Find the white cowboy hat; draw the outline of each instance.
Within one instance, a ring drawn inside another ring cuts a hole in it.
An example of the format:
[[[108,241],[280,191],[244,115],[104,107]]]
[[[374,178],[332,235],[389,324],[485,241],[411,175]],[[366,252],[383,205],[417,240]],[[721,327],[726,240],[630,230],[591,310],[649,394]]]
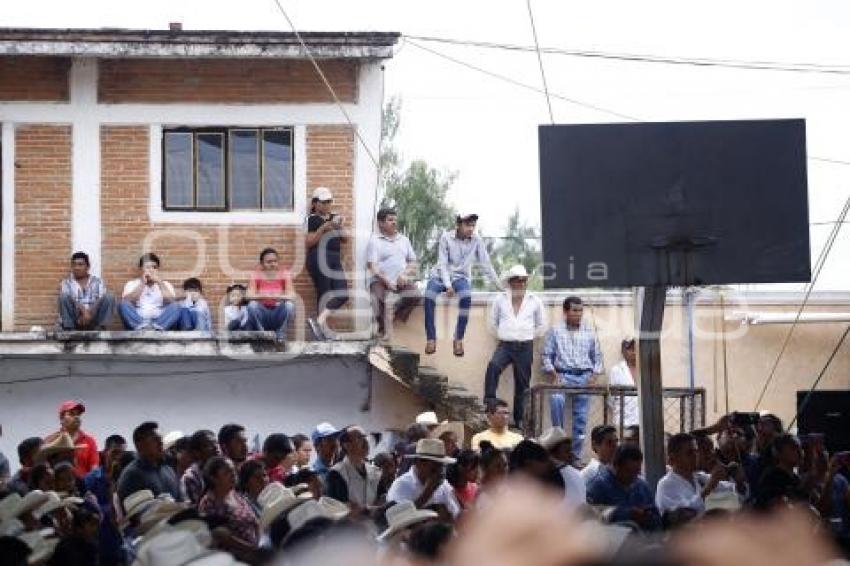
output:
[[[141,514],[139,521],[139,525],[135,532],[138,535],[143,536],[151,530],[155,526],[163,520],[165,520],[188,508],[184,504],[166,500],[154,500],[154,503],[146,507]]]
[[[22,500],[22,497],[17,493],[11,493],[1,500],[0,501],[0,521],[3,521],[17,517],[17,511]]]
[[[245,563],[237,561],[232,555],[226,552],[218,551],[211,551],[207,553],[183,563],[181,566],[247,566]]]
[[[59,542],[58,538],[45,539],[39,532],[27,532],[18,536],[19,540],[25,542],[29,547],[31,552],[27,559],[29,564],[34,564],[39,563],[52,556]]]
[[[28,492],[22,499],[17,493],[17,502],[15,507],[11,509],[11,503],[8,512],[12,514],[2,518],[11,517],[19,517],[24,514],[33,512],[46,503],[50,498],[46,493],[40,490],[35,490]],[[0,504],[5,503],[10,497],[6,497]]]
[[[544,434],[537,439],[538,444],[539,444],[548,451],[565,441],[570,440],[563,429],[560,427],[551,427]]]
[[[333,498],[325,496],[321,496],[318,502],[327,517],[333,520],[339,520],[349,515],[350,509],[347,505]]]
[[[445,419],[442,423],[438,421],[438,417],[434,411],[427,411],[417,415],[415,422],[418,424],[429,426],[438,426],[442,424],[446,424],[449,422]]]
[[[328,201],[333,199],[333,195],[331,191],[327,187],[321,186],[315,189],[312,194],[312,199],[316,199],[320,201]]]
[[[44,516],[54,512],[59,509],[82,504],[84,500],[78,497],[68,497],[62,498],[56,491],[49,491],[44,493],[49,497],[45,503],[32,512],[36,519],[40,519]]]
[[[138,546],[134,566],[167,566],[184,564],[205,554],[207,550],[196,538],[192,533],[181,530],[167,530],[152,537],[145,537]]]
[[[207,523],[200,519],[187,519],[179,522],[173,525],[169,523],[169,519],[163,519],[153,527],[139,540],[143,541],[151,539],[160,534],[165,532],[176,531],[183,531],[191,533],[203,547],[210,547],[212,544],[212,535]]]
[[[276,519],[282,514],[286,513],[291,509],[304,502],[312,498],[310,497],[299,497],[295,495],[293,491],[287,488],[282,488],[286,491],[281,492],[275,499],[262,506],[263,510],[260,519],[260,531],[266,531]]]
[[[527,279],[529,275],[526,269],[523,265],[515,265],[502,273],[501,280],[504,281],[508,281],[514,278],[523,278]]]
[[[425,438],[418,441],[416,445],[416,451],[414,454],[406,455],[405,458],[416,459],[424,459],[438,462],[444,464],[452,464],[456,462],[455,458],[447,457],[445,453],[445,446],[442,440],[437,439]]]
[[[166,434],[163,438],[163,450],[167,451],[172,448],[177,441],[185,437],[184,433],[181,431],[171,431]]]
[[[145,511],[156,501],[152,491],[147,489],[132,493],[125,498],[123,502],[125,513],[122,523],[125,524],[129,523],[130,519],[139,514]]]
[[[292,509],[287,515],[287,520],[290,526],[290,534],[297,530],[309,521],[316,518],[326,518],[330,519],[323,506],[316,501],[312,500],[308,500]]]
[[[389,527],[377,537],[378,542],[383,541],[402,530],[415,524],[437,518],[438,514],[434,511],[426,509],[417,509],[415,505],[412,501],[402,501],[390,507],[386,510],[386,519]]]
[[[705,498],[705,511],[717,510],[721,510],[733,512],[741,510],[741,503],[737,493],[730,491],[714,491]]]

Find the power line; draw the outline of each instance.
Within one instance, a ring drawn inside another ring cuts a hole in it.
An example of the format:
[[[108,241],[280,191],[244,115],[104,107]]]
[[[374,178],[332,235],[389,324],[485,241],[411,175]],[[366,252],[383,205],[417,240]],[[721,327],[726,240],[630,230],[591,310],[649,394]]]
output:
[[[841,160],[832,158],[828,158],[813,156],[809,156],[809,159],[817,161],[841,165],[850,165],[850,161]]]
[[[824,366],[819,373],[813,384],[800,404],[798,409],[789,424],[787,430],[790,431],[800,415],[804,411],[819,383],[843,344],[850,330],[850,325],[848,325],[826,362]]]
[[[550,118],[550,122],[554,125],[555,122],[545,73],[541,54],[537,34],[533,13],[531,5],[531,0],[527,0],[526,2],[530,21],[540,70]]]
[[[545,94],[545,91],[534,86],[517,80],[507,76],[482,68],[467,62],[442,53],[413,41],[408,37],[406,42],[410,45],[456,64],[486,75],[541,94]],[[551,97],[568,102],[575,105],[583,107],[631,121],[642,121],[638,118],[576,99],[553,93],[549,93]]]
[[[814,275],[806,291],[802,302],[796,313],[795,318],[785,337],[781,348],[775,360],[770,373],[763,387],[756,403],[755,408],[757,410],[762,402],[770,384],[775,375],[777,369],[782,356],[786,350],[792,335],[798,323],[802,313],[807,303],[828,256],[837,238],[839,232],[844,223],[845,219],[850,208],[850,198],[848,198],[829,237],[816,262]]]
[[[541,53],[587,58],[593,58],[629,62],[707,67],[715,67],[754,70],[850,75],[850,65],[826,65],[818,63],[766,61],[665,56],[646,54],[622,53],[574,49],[540,47]],[[440,43],[452,45],[523,52],[536,52],[536,47],[516,44],[491,42],[429,36],[405,35],[406,38],[435,43]]]

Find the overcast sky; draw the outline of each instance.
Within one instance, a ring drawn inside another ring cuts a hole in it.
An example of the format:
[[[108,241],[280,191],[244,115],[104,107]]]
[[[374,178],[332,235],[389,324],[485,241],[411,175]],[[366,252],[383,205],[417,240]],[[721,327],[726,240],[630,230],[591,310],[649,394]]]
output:
[[[458,207],[477,209],[485,234],[499,234],[506,218],[517,205],[526,221],[539,223],[537,125],[549,122],[545,96],[477,72],[424,51],[407,40],[386,67],[386,95],[404,99],[399,146],[405,158],[423,158],[436,167],[459,173],[449,199]],[[734,1],[688,2],[660,0],[575,2],[564,0],[532,0],[540,45],[546,47],[672,56],[846,65],[850,73],[850,3],[843,1]],[[643,120],[739,119],[789,117],[807,118],[808,155],[850,161],[850,74],[824,74],[680,66],[581,58],[553,54],[542,56],[551,92]],[[525,0],[483,1],[410,0],[364,1],[280,0],[300,30],[316,31],[397,31],[409,35],[531,45],[533,39]],[[0,25],[38,27],[123,27],[165,29],[170,21],[181,21],[186,29],[290,30],[272,0],[215,1],[211,0],[80,1],[50,0],[2,1]],[[542,86],[536,54],[419,42],[443,54],[530,85]],[[809,160],[810,221],[833,221],[850,192],[850,166]],[[818,289],[850,289],[850,227],[846,226],[819,281]],[[558,123],[624,121],[616,116],[552,98],[553,114]],[[831,227],[820,224],[811,228],[814,261]]]

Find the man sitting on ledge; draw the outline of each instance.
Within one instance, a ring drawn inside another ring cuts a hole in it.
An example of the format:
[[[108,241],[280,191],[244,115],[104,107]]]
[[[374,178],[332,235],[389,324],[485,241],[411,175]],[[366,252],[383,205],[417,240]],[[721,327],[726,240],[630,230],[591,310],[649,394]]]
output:
[[[71,257],[71,269],[69,275],[60,283],[59,306],[59,312],[61,320],[61,326],[63,330],[96,330],[104,328],[112,318],[114,306],[114,298],[108,293],[105,285],[101,279],[94,275],[90,274],[90,263],[89,256],[83,252],[76,252]]]
[[[160,260],[155,253],[146,253],[139,260],[140,277],[127,282],[124,287],[122,301],[118,307],[119,314],[126,329],[131,330],[142,330],[146,329],[163,330],[169,330],[177,328],[181,318],[182,308],[179,303],[175,302],[176,296],[173,286],[168,282],[161,279],[159,275]]]

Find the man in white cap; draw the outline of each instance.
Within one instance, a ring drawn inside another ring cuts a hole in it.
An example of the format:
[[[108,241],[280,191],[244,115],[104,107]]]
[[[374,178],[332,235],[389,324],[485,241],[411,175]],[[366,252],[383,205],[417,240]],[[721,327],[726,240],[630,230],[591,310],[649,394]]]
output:
[[[451,485],[444,479],[444,465],[455,463],[455,458],[446,457],[444,443],[437,439],[421,439],[417,444],[415,454],[407,456],[415,461],[410,470],[396,479],[391,486],[387,495],[387,502],[399,503],[403,501],[411,501],[420,509],[436,506],[438,511],[447,513],[449,518],[455,518],[460,514],[461,508],[455,497]]]
[[[472,266],[477,263],[497,288],[501,291],[502,285],[492,264],[483,239],[474,233],[479,215],[469,212],[456,215],[456,228],[442,233],[438,246],[438,261],[431,274],[424,297],[426,341],[425,354],[433,354],[436,350],[436,332],[435,319],[436,297],[443,292],[450,298],[457,294],[459,298],[459,313],[453,341],[453,353],[457,356],[464,356],[463,341],[468,320],[471,298]]]
[[[534,294],[527,292],[528,273],[523,265],[515,265],[502,275],[509,289],[498,295],[492,303],[488,320],[491,331],[497,335],[498,345],[486,369],[484,399],[485,403],[496,398],[496,394],[501,374],[508,365],[513,366],[514,386],[513,418],[515,426],[521,429],[523,421],[525,398],[530,382],[533,359],[533,339],[545,332],[545,315],[542,301]]]
[[[312,194],[310,214],[307,219],[307,232],[305,238],[307,253],[306,262],[308,271],[315,286],[318,314],[315,319],[308,319],[308,324],[316,339],[325,340],[329,331],[327,321],[332,312],[342,307],[348,301],[346,276],[341,257],[342,245],[347,238],[342,232],[345,220],[343,216],[333,213],[333,195],[328,187],[317,187]]]

